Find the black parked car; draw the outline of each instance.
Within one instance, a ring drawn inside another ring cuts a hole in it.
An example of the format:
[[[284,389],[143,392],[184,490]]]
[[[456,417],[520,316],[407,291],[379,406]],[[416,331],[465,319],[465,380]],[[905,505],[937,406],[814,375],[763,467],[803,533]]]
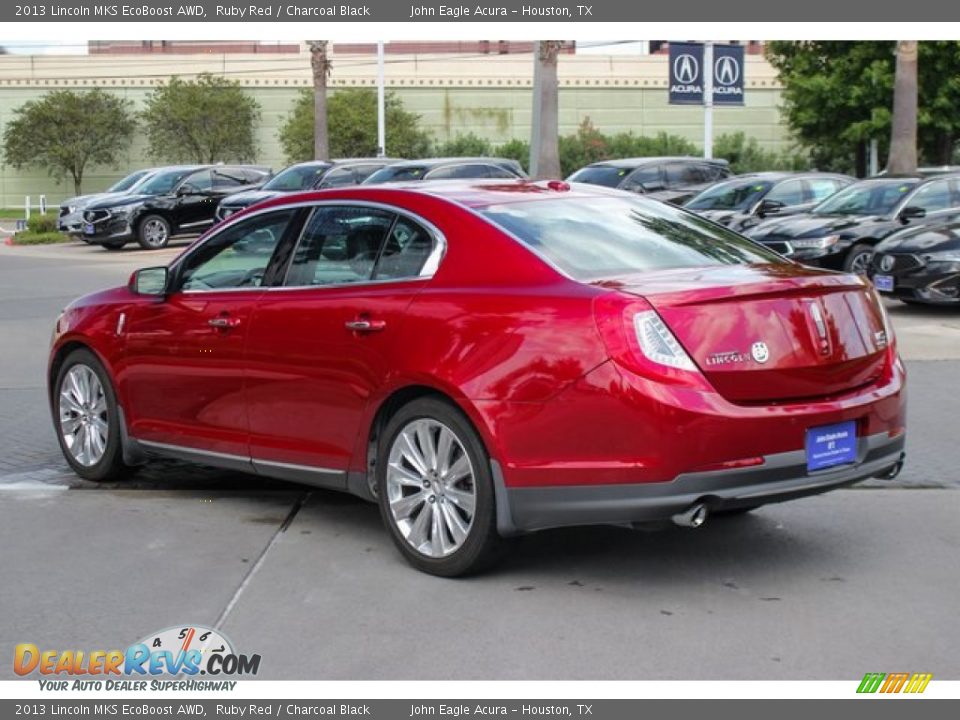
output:
[[[838,174],[816,173],[763,172],[737,176],[710,186],[685,203],[684,207],[739,232],[756,225],[771,215],[786,216],[811,210],[814,206],[839,190],[855,182],[854,178]]]
[[[876,246],[868,272],[876,287],[881,293],[894,297],[906,303],[940,304],[953,305],[960,303],[960,214],[943,223],[933,223],[899,232],[891,236]]]
[[[346,159],[330,161],[309,161],[291,165],[278,173],[258,189],[229,195],[221,201],[216,212],[217,221],[221,221],[233,214],[252,205],[285,193],[316,189],[339,187],[359,184],[373,173],[398,160],[382,158],[369,158],[367,159]]]
[[[183,233],[201,232],[213,223],[216,209],[221,199],[230,194],[258,187],[270,177],[269,170],[261,167],[232,165],[182,166],[166,168],[158,171],[131,194],[104,199],[88,205],[83,214],[84,223],[83,234],[88,241],[115,251],[134,239],[147,250],[165,247],[172,236]]]
[[[635,192],[679,206],[710,185],[731,176],[727,161],[687,157],[650,157],[610,160],[594,163],[578,170],[567,178],[568,182],[586,183]]]
[[[434,158],[396,162],[381,169],[369,176],[363,183],[367,184],[427,180],[497,178],[508,179],[527,178],[519,162],[511,159],[484,157],[476,158]]]
[[[918,176],[900,177],[887,176],[867,179],[851,185],[828,198],[809,212],[780,219],[768,220],[746,231],[746,235],[797,261],[815,266],[861,273],[865,272],[877,243],[909,225],[928,224],[960,211],[960,176],[941,175],[928,178]]]
[[[60,204],[58,218],[58,230],[75,238],[86,239],[83,235],[83,212],[87,206],[94,202],[105,199],[109,196],[135,193],[140,185],[144,183],[156,170],[151,168],[134,171],[126,176],[101,193],[72,197]]]

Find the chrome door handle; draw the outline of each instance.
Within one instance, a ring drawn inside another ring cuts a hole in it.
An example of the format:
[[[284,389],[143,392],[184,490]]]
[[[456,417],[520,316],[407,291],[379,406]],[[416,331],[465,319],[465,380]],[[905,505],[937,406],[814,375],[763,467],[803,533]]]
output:
[[[374,320],[356,319],[358,320],[347,321],[344,326],[349,330],[356,332],[369,332],[382,331],[386,326],[386,322],[381,320]]]
[[[216,317],[208,320],[208,325],[218,329],[230,329],[238,327],[241,321],[237,318],[223,317]]]

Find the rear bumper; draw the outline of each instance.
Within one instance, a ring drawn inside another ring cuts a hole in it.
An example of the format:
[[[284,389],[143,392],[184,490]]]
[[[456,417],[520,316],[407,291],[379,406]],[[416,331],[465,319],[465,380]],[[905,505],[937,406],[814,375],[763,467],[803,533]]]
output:
[[[498,526],[502,535],[509,535],[562,526],[605,524],[622,525],[666,520],[698,503],[704,503],[712,511],[768,504],[821,493],[885,474],[903,461],[905,434],[890,438],[886,432],[860,438],[856,463],[811,473],[807,471],[804,450],[765,456],[763,465],[751,468],[681,474],[669,482],[621,484],[507,488],[498,480]]]

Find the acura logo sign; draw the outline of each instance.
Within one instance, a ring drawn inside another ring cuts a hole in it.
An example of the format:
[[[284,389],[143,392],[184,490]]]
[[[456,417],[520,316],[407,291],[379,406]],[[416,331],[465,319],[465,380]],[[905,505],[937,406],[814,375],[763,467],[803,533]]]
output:
[[[689,84],[693,84],[699,76],[699,62],[693,55],[687,54],[682,54],[677,56],[674,62],[674,76],[679,83]]]
[[[735,85],[738,81],[740,77],[740,68],[739,64],[733,57],[727,56],[720,56],[715,63],[715,71],[714,75],[716,80],[720,85],[729,86]]]
[[[895,263],[894,257],[890,255],[886,255],[882,257],[880,263],[880,267],[882,271],[887,272],[891,271],[894,267]]]

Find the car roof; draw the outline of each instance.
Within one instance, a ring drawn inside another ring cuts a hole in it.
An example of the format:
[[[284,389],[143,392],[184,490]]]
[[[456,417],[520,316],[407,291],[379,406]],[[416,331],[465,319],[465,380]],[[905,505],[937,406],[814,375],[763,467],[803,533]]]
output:
[[[604,160],[589,164],[585,167],[600,167],[604,166],[622,168],[633,168],[648,164],[668,162],[695,162],[713,164],[723,166],[728,166],[729,162],[724,159],[708,159],[691,156],[659,156],[655,157],[643,157],[625,158]]]
[[[505,164],[512,167],[519,166],[518,161],[509,158],[491,157],[447,157],[443,158],[427,158],[416,160],[403,160],[392,163],[390,167],[427,167],[431,168],[443,165],[451,164],[491,163],[500,165]]]
[[[327,190],[315,190],[290,193],[264,203],[260,207],[284,205],[323,200],[329,198],[378,201],[388,202],[391,196],[398,198],[413,195],[427,195],[446,200],[475,210],[499,204],[528,202],[566,198],[572,199],[614,197],[645,203],[660,204],[654,200],[649,200],[635,194],[595,185],[558,181],[533,181],[519,178],[515,180],[505,179],[418,181],[405,181],[387,184],[359,185]]]

